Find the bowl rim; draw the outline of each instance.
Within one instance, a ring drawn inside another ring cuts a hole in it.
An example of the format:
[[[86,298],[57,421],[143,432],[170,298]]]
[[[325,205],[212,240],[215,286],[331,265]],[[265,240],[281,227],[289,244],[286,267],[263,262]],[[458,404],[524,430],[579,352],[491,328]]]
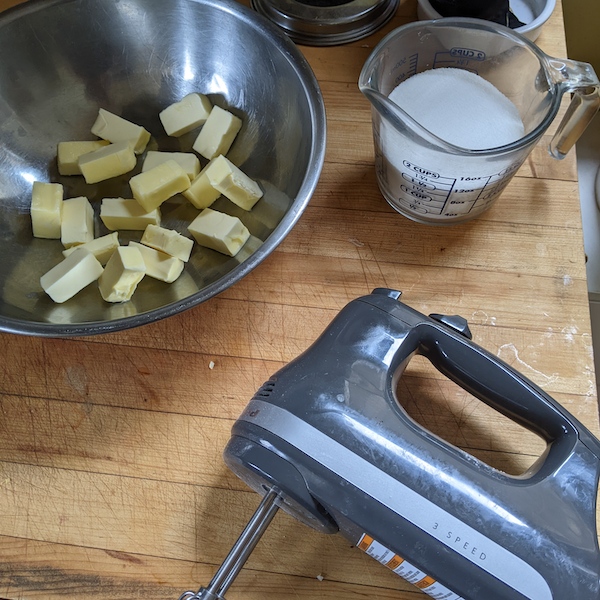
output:
[[[556,6],[556,0],[545,0],[544,8],[538,16],[529,23],[520,27],[514,29],[514,31],[523,34],[523,33],[532,31],[544,24],[551,16]],[[427,18],[436,19],[445,18],[433,8],[429,0],[417,0],[418,4],[422,8],[424,12],[429,13]]]
[[[265,17],[235,0],[181,0],[211,6],[228,12],[242,19],[246,24],[273,41],[297,74],[306,95],[312,122],[312,135],[308,168],[297,194],[284,216],[260,247],[245,260],[219,279],[184,299],[135,315],[112,320],[62,324],[0,316],[0,332],[43,337],[71,337],[90,336],[126,330],[156,322],[186,311],[218,295],[242,279],[263,262],[284,239],[295,225],[307,206],[317,185],[324,164],[326,145],[326,114],[321,90],[315,75],[307,60],[291,39],[279,28]],[[67,4],[73,0],[31,0],[0,13],[0,29],[11,21],[58,4]]]

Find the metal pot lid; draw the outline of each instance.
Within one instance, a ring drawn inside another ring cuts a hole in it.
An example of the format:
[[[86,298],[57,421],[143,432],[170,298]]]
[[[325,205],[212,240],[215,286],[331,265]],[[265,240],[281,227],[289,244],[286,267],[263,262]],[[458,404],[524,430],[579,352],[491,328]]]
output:
[[[400,0],[251,0],[251,7],[272,21],[281,28],[297,43],[316,46],[328,46],[342,44],[366,37],[384,25],[394,15]]]

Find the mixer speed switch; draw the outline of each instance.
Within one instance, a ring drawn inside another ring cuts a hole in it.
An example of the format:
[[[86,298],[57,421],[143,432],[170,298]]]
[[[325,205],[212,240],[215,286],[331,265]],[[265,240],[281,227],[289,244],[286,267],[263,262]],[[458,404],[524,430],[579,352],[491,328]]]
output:
[[[472,334],[470,330],[466,319],[458,315],[446,315],[433,313],[428,316],[438,322],[439,322],[448,326],[470,340],[472,339]]]

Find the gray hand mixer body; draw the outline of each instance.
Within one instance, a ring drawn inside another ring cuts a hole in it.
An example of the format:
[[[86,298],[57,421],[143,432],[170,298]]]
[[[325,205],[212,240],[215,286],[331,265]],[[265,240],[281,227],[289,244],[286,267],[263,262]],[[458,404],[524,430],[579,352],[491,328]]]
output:
[[[600,559],[595,516],[600,460],[600,443],[585,427],[534,384],[471,341],[467,323],[459,317],[425,316],[399,301],[400,292],[378,288],[371,294],[348,303],[314,345],[261,386],[233,427],[232,436],[223,454],[228,467],[262,495],[275,489],[279,506],[298,519],[323,533],[339,533],[434,598],[476,600],[597,600],[600,596]],[[439,371],[479,399],[542,437],[548,443],[544,454],[524,475],[512,477],[491,467],[432,434],[411,419],[396,399],[395,389],[406,366],[414,354],[425,355]]]

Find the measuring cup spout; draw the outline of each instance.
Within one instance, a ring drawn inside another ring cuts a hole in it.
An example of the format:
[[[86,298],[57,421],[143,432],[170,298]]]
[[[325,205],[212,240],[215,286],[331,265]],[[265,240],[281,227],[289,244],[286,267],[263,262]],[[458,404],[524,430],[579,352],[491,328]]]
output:
[[[359,83],[359,89],[369,101],[375,110],[389,121],[395,124],[401,124],[403,116],[399,110],[399,108],[383,94],[377,90]]]
[[[590,64],[577,61],[547,57],[547,69],[552,80],[558,88],[560,96],[568,92],[572,92],[573,96],[570,104],[549,145],[549,151],[552,156],[561,160],[575,144],[600,108],[600,82],[593,68]]]
[[[386,120],[391,124],[396,131],[413,139],[418,139],[423,146],[432,148],[436,150],[442,150],[454,154],[468,153],[469,151],[453,145],[438,137],[420,124],[401,108],[378,90],[369,85],[359,81],[359,89],[369,101],[374,109]]]

